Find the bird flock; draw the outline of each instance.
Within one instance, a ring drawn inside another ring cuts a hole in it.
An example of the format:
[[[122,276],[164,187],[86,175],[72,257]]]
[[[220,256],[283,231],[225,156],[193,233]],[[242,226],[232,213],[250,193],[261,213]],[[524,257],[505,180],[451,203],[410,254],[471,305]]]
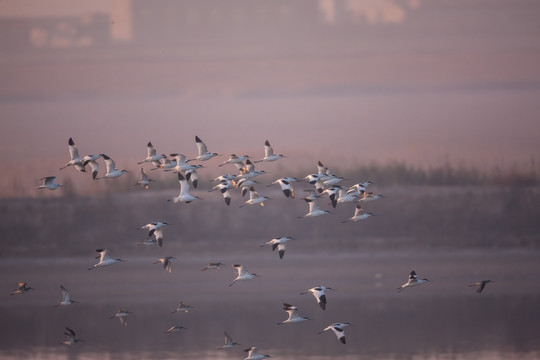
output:
[[[304,200],[309,208],[306,214],[297,216],[298,220],[331,214],[333,209],[339,206],[352,206],[352,216],[341,223],[365,221],[375,214],[363,210],[366,203],[381,199],[382,195],[368,191],[372,181],[361,181],[349,187],[340,185],[345,179],[336,175],[320,161],[317,161],[317,172],[309,174],[303,178],[291,177],[283,177],[266,184],[265,188],[279,186],[284,197],[291,200],[297,198],[294,187],[303,184]],[[200,186],[198,172],[204,170],[203,163],[222,154],[211,152],[199,136],[194,136],[198,154],[190,159],[181,153],[159,154],[151,142],[146,143],[147,157],[136,163],[140,166],[140,178],[134,185],[149,190],[153,181],[149,176],[149,172],[158,170],[168,173],[177,178],[179,183],[179,194],[166,200],[175,204],[180,203],[187,204],[205,199],[191,193]],[[247,198],[238,206],[257,206],[264,207],[266,201],[271,200],[269,196],[262,196],[255,190],[264,188],[255,178],[267,172],[255,169],[255,164],[276,161],[287,157],[275,152],[267,139],[264,143],[264,156],[252,161],[250,156],[231,154],[228,159],[219,164],[218,168],[226,167],[236,169],[236,174],[226,173],[211,180],[215,184],[208,189],[209,193],[220,192],[226,207],[231,207],[233,194],[238,193],[238,197]],[[92,154],[81,157],[73,138],[68,139],[69,160],[59,170],[71,167],[85,174],[88,168],[93,180],[118,178],[129,171],[124,169],[119,170],[111,157],[105,154]],[[146,238],[137,246],[153,246],[164,247],[164,230],[170,223],[163,221],[153,221],[136,228],[145,232]],[[317,285],[298,294],[313,294],[320,310],[325,311],[327,307],[327,292],[336,290],[328,286]],[[111,257],[110,250],[106,248],[96,249],[98,262],[87,269],[96,269],[127,261],[123,259]],[[259,247],[271,247],[272,251],[277,250],[279,258],[283,261],[287,243],[295,239],[289,236],[278,236],[267,241]],[[289,316],[276,324],[280,325],[304,322],[311,319],[300,315],[298,307],[289,303],[283,303],[283,309]],[[331,330],[341,344],[347,344],[344,327],[353,326],[348,322],[333,322],[317,333],[321,334]],[[258,278],[259,274],[251,273],[244,264],[236,263],[232,265],[238,275],[227,285],[231,287],[237,283]],[[414,270],[410,272],[408,281],[397,289],[398,293],[407,288],[427,283],[428,279],[420,279]],[[47,176],[42,178],[43,182],[37,189],[57,190],[64,186],[55,182],[57,176]],[[165,256],[155,260],[154,264],[161,264],[164,270],[170,273],[174,270],[171,263],[178,258],[172,256]],[[60,344],[71,346],[80,342],[74,330],[66,326],[64,333],[68,338]],[[54,306],[61,307],[77,303],[64,286],[60,285],[63,300]],[[259,348],[252,346],[244,351],[248,353],[245,360],[255,360],[269,358],[273,356],[259,354]],[[132,313],[121,307],[110,319],[118,318],[124,327],[128,325],[127,318]],[[33,289],[24,282],[19,282],[11,295],[26,294]],[[230,349],[239,344],[233,341],[230,335],[224,330],[225,343],[218,350]],[[477,287],[477,293],[481,293],[491,280],[482,280],[468,286]],[[224,263],[212,261],[201,270],[220,270]],[[190,311],[193,307],[181,302],[172,313]],[[180,325],[175,325],[163,332],[167,334],[177,333],[187,329]],[[328,209],[321,208],[321,200],[324,196],[328,198]],[[100,164],[101,158],[105,166],[105,173],[100,175]],[[146,172],[144,166],[153,166]]]

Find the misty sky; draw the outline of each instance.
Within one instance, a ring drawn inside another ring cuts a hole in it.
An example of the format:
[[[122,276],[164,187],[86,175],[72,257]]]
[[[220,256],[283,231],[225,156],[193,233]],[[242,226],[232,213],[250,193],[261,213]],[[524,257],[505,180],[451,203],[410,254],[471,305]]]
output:
[[[72,136],[83,153],[106,153],[130,166],[146,156],[146,142],[152,141],[159,152],[195,154],[194,135],[200,136],[212,150],[224,154],[247,153],[255,157],[262,156],[264,140],[269,139],[277,152],[290,156],[290,164],[313,168],[319,159],[334,167],[374,161],[402,160],[419,165],[436,164],[446,160],[486,165],[526,163],[539,156],[540,112],[540,3],[526,0],[428,1],[311,0],[292,2],[213,1],[151,2],[127,0],[88,2],[5,0],[0,3],[1,44],[4,49],[0,55],[0,105],[3,129],[0,136],[1,161],[12,169],[7,178],[26,173],[30,164],[41,172],[35,176],[57,175],[57,168],[68,160],[67,139]]]

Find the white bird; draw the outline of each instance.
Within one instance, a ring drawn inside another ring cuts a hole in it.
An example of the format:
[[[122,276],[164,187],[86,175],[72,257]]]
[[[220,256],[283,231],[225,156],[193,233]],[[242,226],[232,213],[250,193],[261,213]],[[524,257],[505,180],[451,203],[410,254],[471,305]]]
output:
[[[160,258],[158,260],[153,263],[156,264],[161,262],[163,264],[163,268],[167,270],[170,274],[172,271],[172,267],[171,260],[176,258],[171,256],[168,256]]]
[[[335,323],[330,325],[318,333],[320,334],[328,330],[332,330],[338,339],[342,344],[346,344],[345,333],[343,329],[344,327],[348,326],[352,326],[351,324],[347,322],[348,323]]]
[[[181,312],[185,312],[187,313],[190,309],[194,308],[191,306],[186,304],[182,301],[177,307],[174,311],[173,311],[170,313],[175,313],[180,311]]]
[[[86,171],[83,162],[82,158],[79,156],[79,152],[77,147],[71,137],[70,136],[68,143],[68,147],[70,155],[70,161],[68,162],[62,167],[58,170],[61,170],[69,166],[75,166],[78,171],[84,172]]]
[[[56,176],[49,176],[47,177],[42,178],[39,180],[43,180],[43,184],[38,187],[37,189],[45,189],[54,190],[60,187],[63,187],[63,185],[55,183],[54,182],[55,178],[56,180]]]
[[[321,210],[319,208],[319,204],[317,201],[306,198],[304,200],[308,203],[309,207],[309,212],[303,216],[299,216],[298,218],[309,217],[315,217],[327,214],[331,213],[329,212],[331,211]]]
[[[209,269],[220,269],[220,266],[224,265],[226,265],[220,262],[211,262],[200,271],[205,271]]]
[[[102,177],[97,178],[95,179],[110,178],[115,178],[120,176],[129,171],[125,170],[118,170],[114,161],[108,156],[104,154],[102,154],[104,161],[105,159],[106,170],[106,174]]]
[[[196,167],[195,169],[191,169],[184,172],[186,173],[184,173],[187,180],[190,181],[194,188],[197,188],[198,182],[198,173]]]
[[[400,287],[396,289],[400,292],[406,288],[416,286],[424,283],[430,280],[426,279],[419,279],[414,270],[410,272],[410,274],[407,282]]]
[[[328,290],[335,290],[331,288],[324,286],[316,286],[304,292],[301,292],[300,295],[310,293],[314,296],[322,310],[326,310],[327,299],[326,298],[325,291]]]
[[[242,179],[246,179],[255,177],[266,173],[263,169],[259,171],[255,170],[255,165],[248,159],[247,158],[245,165],[242,163],[235,163],[240,172],[240,173],[236,178],[237,180]]]
[[[77,339],[76,337],[76,333],[71,329],[67,327],[66,328],[66,332],[63,333],[68,336],[67,340],[61,342],[61,344],[70,346],[73,345],[77,344],[79,341],[83,341],[81,339]]]
[[[147,147],[147,157],[143,160],[137,163],[139,165],[146,162],[151,162],[153,163],[158,162],[162,159],[167,157],[165,156],[167,155],[161,154],[158,155],[156,151],[151,142],[148,142]]]
[[[250,196],[249,200],[245,201],[245,204],[250,205],[257,205],[264,206],[264,201],[268,200],[270,198],[266,197],[261,197],[255,190],[253,186],[251,186],[249,192]]]
[[[160,247],[162,247],[163,239],[163,227],[166,225],[170,225],[166,222],[161,222],[157,221],[159,222],[153,222],[145,225],[138,228],[136,229],[139,230],[148,229],[148,235],[149,239],[153,235],[154,235],[157,242]]]
[[[155,238],[150,238],[150,237],[143,240],[141,240],[143,241],[136,246],[153,246],[159,243],[157,241]]]
[[[62,306],[70,305],[78,302],[72,299],[69,292],[64,286],[60,285],[61,291],[62,289],[62,294],[63,298],[61,302],[55,305],[55,307]]]
[[[92,173],[92,179],[95,180],[97,176],[99,169],[99,164],[96,160],[103,156],[102,154],[93,154],[91,155],[87,155],[82,159],[83,161],[83,166],[90,165],[90,166]]]
[[[110,317],[110,319],[118,318],[120,322],[123,326],[127,326],[127,318],[129,314],[131,314],[133,313],[129,311],[122,308],[118,310],[116,314]]]
[[[283,322],[277,323],[279,325],[289,323],[295,323],[305,321],[310,319],[306,317],[302,317],[298,315],[298,308],[295,306],[290,304],[284,303],[283,304],[283,309],[289,314],[288,319],[284,320]]]
[[[164,333],[173,334],[178,332],[183,329],[188,329],[180,325],[176,325],[169,328],[169,329],[164,332]]]
[[[203,141],[197,136],[195,136],[195,139],[198,151],[198,156],[194,159],[192,160],[206,161],[216,156],[220,155],[216,153],[210,153],[207,148],[207,147]]]
[[[24,294],[28,292],[28,291],[32,289],[33,291],[33,288],[29,287],[27,287],[27,283],[25,282],[20,282],[16,284],[18,289],[9,294],[12,295]]]
[[[357,203],[355,208],[355,212],[353,216],[350,218],[346,220],[342,221],[342,223],[344,223],[350,221],[356,222],[357,221],[364,220],[373,215],[372,213],[364,213],[364,211],[361,205],[362,204]]]
[[[149,188],[150,181],[151,182],[155,180],[149,178],[147,173],[145,172],[143,168],[141,168],[141,178],[133,185],[136,186],[141,186],[147,189]]]
[[[243,360],[260,360],[270,358],[272,358],[272,356],[268,355],[262,355],[258,353],[258,348],[256,347],[252,347],[243,351],[248,352],[248,357],[247,357]]]
[[[265,154],[264,158],[255,161],[255,163],[261,162],[266,161],[264,162],[269,162],[277,160],[285,156],[281,154],[278,155],[274,153],[273,149],[270,144],[268,140],[266,140],[264,146]]]
[[[354,193],[358,196],[362,195],[366,190],[369,185],[374,184],[370,181],[363,181],[365,182],[358,183],[351,186],[349,188],[347,191],[347,193]]]
[[[226,331],[224,332],[225,340],[225,344],[218,348],[218,350],[220,350],[234,347],[236,345],[241,345],[241,344],[234,342],[230,336],[228,335]]]
[[[228,160],[227,160],[219,165],[218,166],[220,167],[227,164],[236,164],[241,163],[245,160],[249,158],[249,156],[247,155],[239,156],[235,154],[231,154]]]
[[[272,251],[276,250],[277,247],[280,259],[284,259],[283,258],[286,248],[286,242],[293,239],[290,237],[280,237],[278,238],[274,238],[262,245],[259,247],[263,247],[267,245],[271,245],[272,247]]]
[[[176,162],[176,167],[172,170],[175,172],[185,172],[191,170],[197,169],[203,167],[202,165],[191,165],[187,162],[186,158],[187,157],[183,154],[174,153],[169,155],[174,158],[175,158]]]
[[[359,195],[353,192],[350,193],[341,188],[339,188],[338,193],[337,203],[340,203],[353,202],[358,200]]]
[[[151,169],[151,170],[162,169],[166,171],[170,171],[176,167],[177,166],[176,159],[174,159],[172,160],[165,157],[160,160],[159,164],[154,164],[157,166],[156,167]]]
[[[322,184],[321,177],[321,175],[319,174],[310,174],[305,177],[304,176],[304,180],[308,182],[309,184],[314,185],[319,181],[321,181]]]
[[[110,257],[110,253],[109,249],[96,249],[96,253],[97,251],[101,255],[96,258],[99,258],[99,262],[92,267],[88,268],[88,270],[91,270],[95,268],[110,265],[119,262],[125,262],[125,260],[119,259],[114,259]]]
[[[382,195],[375,194],[372,192],[365,192],[365,190],[358,201],[363,202],[373,201],[379,199],[383,197]]]
[[[183,175],[179,172],[178,174],[178,178],[180,185],[180,192],[178,196],[174,198],[168,200],[168,201],[172,201],[175,203],[182,202],[189,203],[195,200],[199,200],[201,198],[189,194],[190,186],[189,182],[185,179]]]
[[[230,205],[231,197],[230,191],[229,190],[232,185],[233,184],[229,181],[227,182],[222,182],[212,188],[214,189],[218,189],[221,193],[223,197],[226,204],[229,205]]]
[[[245,266],[238,264],[233,264],[235,265],[231,265],[237,270],[238,274],[237,276],[229,286],[229,287],[233,285],[236,281],[247,280],[249,280],[260,275],[254,274],[250,274]]]
[[[285,196],[294,199],[294,190],[290,180],[289,180],[285,178],[281,178],[276,180],[269,185],[267,186],[271,186],[273,184],[279,184]]]

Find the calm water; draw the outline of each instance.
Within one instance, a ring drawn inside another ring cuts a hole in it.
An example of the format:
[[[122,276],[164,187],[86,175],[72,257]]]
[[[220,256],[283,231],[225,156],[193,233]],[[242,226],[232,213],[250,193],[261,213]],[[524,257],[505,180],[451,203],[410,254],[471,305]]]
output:
[[[354,254],[315,254],[311,256],[289,256],[282,262],[275,256],[253,256],[243,261],[251,271],[260,274],[259,278],[227,287],[235,275],[230,265],[235,259],[223,258],[229,265],[214,271],[200,271],[208,259],[189,256],[177,259],[173,264],[173,273],[167,273],[149,257],[130,258],[128,262],[92,271],[86,271],[93,259],[56,259],[52,262],[23,260],[0,262],[2,289],[12,289],[17,281],[24,279],[36,290],[24,295],[0,297],[1,330],[0,345],[2,359],[88,359],[111,358],[162,359],[242,359],[247,356],[242,350],[255,344],[264,353],[282,359],[326,359],[338,357],[344,359],[429,359],[434,358],[475,359],[540,358],[540,294],[537,282],[539,253],[523,251],[480,252],[394,253]],[[321,283],[338,289],[329,293],[327,311],[321,311],[311,295],[299,295],[301,291]],[[405,281],[412,265],[421,277],[430,277],[431,283],[396,294],[396,288]],[[301,315],[310,317],[312,321],[277,326],[287,315],[281,308],[283,301],[297,305]],[[332,322],[349,322],[354,325],[346,329],[347,345],[340,344],[332,333],[316,334]],[[54,304],[60,301],[60,284],[66,286],[79,304],[55,309]],[[71,347],[62,346],[64,326],[74,329],[83,342]],[[241,345],[227,351],[215,351],[222,343],[224,329]],[[482,277],[494,280],[480,295],[466,285]],[[109,319],[121,306],[133,312],[124,328],[117,319]],[[188,313],[170,314],[181,300],[195,307]],[[174,324],[188,328],[174,336],[163,332]],[[336,271],[319,264],[340,263]]]

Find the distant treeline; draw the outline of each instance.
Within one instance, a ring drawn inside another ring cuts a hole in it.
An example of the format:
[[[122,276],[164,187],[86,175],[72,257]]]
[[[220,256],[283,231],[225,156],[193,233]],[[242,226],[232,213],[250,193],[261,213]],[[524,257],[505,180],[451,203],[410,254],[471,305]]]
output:
[[[511,187],[533,186],[540,184],[539,177],[540,169],[537,163],[533,159],[526,165],[513,164],[508,166],[502,164],[489,167],[481,167],[462,163],[455,164],[448,161],[440,165],[420,167],[401,161],[392,161],[384,164],[375,162],[356,166],[343,175],[348,178],[377,179],[378,183],[389,185],[420,185],[443,186],[485,185]]]

